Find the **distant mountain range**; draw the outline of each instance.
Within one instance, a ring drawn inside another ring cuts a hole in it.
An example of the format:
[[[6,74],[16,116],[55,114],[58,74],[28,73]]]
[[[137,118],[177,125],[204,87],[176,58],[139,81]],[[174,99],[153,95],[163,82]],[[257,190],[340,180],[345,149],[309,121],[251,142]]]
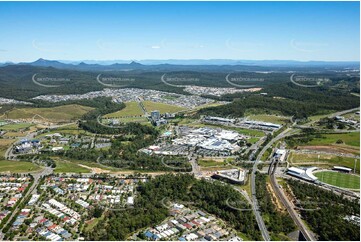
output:
[[[59,69],[63,69],[85,71],[128,71],[132,70],[159,71],[178,71],[182,70],[195,71],[284,71],[308,69],[321,69],[325,70],[337,68],[338,69],[359,69],[360,63],[349,61],[343,62],[337,61],[333,62],[325,61],[310,61],[306,62],[287,60],[234,60],[220,59],[204,60],[200,59],[186,60],[176,60],[172,59],[166,60],[155,60],[127,61],[123,60],[111,61],[97,61],[91,60],[78,62],[74,61],[67,61],[47,60],[41,58],[33,62],[23,62],[15,64],[10,62],[6,63],[1,63],[0,66],[17,65],[27,65],[41,67],[51,67]]]

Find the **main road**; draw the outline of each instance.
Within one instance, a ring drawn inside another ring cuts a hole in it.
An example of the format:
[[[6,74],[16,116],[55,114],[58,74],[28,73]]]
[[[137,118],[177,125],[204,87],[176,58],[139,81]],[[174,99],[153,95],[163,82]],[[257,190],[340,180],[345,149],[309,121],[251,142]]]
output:
[[[260,152],[257,157],[255,162],[254,163],[251,175],[251,186],[252,198],[254,213],[255,214],[257,223],[262,234],[262,236],[265,241],[269,241],[270,237],[268,231],[266,227],[263,219],[259,210],[258,201],[256,195],[256,187],[255,183],[257,167],[263,155],[266,151],[269,147],[270,148],[273,143],[287,136],[292,134],[292,128],[288,128],[282,132],[266,144]]]
[[[40,179],[44,176],[52,174],[53,170],[49,167],[45,167],[42,171],[35,173],[32,174],[34,181],[33,179],[33,183],[26,193],[21,199],[19,203],[17,204],[16,208],[12,211],[10,216],[6,223],[3,226],[4,229],[8,224],[18,212],[19,210],[19,206],[22,202],[26,200],[27,197],[33,194],[35,194],[36,190],[36,188],[38,185]],[[0,240],[2,240],[4,235],[1,229],[0,234]]]
[[[280,188],[278,184],[277,180],[275,176],[275,172],[274,172],[277,168],[278,163],[279,162],[275,161],[274,168],[272,172],[273,161],[270,165],[269,173],[270,177],[271,185],[274,192],[277,197],[282,203],[287,210],[290,216],[293,220],[307,241],[316,241],[316,239],[314,235],[304,223],[295,210],[293,205],[292,204],[288,199],[284,193]]]

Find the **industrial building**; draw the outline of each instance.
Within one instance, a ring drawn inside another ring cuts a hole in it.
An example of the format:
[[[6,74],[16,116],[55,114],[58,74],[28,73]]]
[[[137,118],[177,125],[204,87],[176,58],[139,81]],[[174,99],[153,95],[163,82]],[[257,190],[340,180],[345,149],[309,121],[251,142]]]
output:
[[[248,125],[252,128],[269,130],[278,129],[282,127],[282,125],[267,122],[255,121],[251,120],[247,120],[243,122],[244,124]]]
[[[206,122],[212,122],[227,123],[234,123],[235,121],[235,119],[231,119],[219,117],[207,116],[205,116],[203,120]]]
[[[173,144],[178,145],[196,146],[203,149],[217,151],[228,151],[232,152],[237,150],[240,148],[237,144],[237,141],[243,138],[239,133],[233,131],[203,127],[204,128],[193,129],[187,134],[182,137],[173,140]]]

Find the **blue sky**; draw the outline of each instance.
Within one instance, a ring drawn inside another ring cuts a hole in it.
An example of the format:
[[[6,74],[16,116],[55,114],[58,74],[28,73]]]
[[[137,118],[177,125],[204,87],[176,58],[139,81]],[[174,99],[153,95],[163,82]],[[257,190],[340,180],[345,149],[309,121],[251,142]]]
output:
[[[260,60],[295,60],[356,61],[360,60],[360,11],[358,2],[105,2],[0,2],[0,62],[9,61],[31,61],[41,58],[59,60],[130,60],[153,59],[237,59]]]

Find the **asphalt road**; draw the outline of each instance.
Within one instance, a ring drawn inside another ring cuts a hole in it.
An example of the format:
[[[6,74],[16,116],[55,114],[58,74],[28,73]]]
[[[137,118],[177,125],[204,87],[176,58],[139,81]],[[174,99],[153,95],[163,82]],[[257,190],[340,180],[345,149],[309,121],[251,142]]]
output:
[[[255,214],[258,225],[262,234],[263,239],[266,241],[270,241],[270,237],[268,231],[266,227],[263,219],[259,210],[258,201],[256,197],[256,189],[255,182],[256,176],[255,174],[257,170],[257,166],[266,150],[275,142],[287,136],[292,134],[291,131],[294,131],[290,128],[288,128],[282,132],[265,145],[257,157],[252,170],[251,177],[251,186],[252,198],[254,213]]]
[[[274,172],[277,168],[278,163],[279,162],[275,161],[274,169],[272,171],[272,167],[274,163],[272,162],[270,166],[270,171],[269,173],[270,177],[271,185],[277,197],[282,203],[297,226],[298,228],[302,233],[307,241],[316,241],[316,240],[313,234],[307,227],[304,223],[299,216],[299,214],[294,210],[294,206],[293,205],[287,198],[283,191],[284,190],[281,190],[279,186],[276,178]]]
[[[33,175],[34,181],[32,185],[26,193],[21,199],[21,202],[18,203],[18,205],[22,203],[26,198],[32,194],[35,194],[36,190],[35,188],[38,186],[39,181],[41,177],[51,174],[53,172],[52,168],[46,167],[41,171],[36,173],[31,174]],[[7,225],[19,211],[19,206],[17,206],[11,213],[10,217],[4,225],[3,227],[4,229]],[[0,236],[0,240],[4,239],[3,238],[3,234],[1,230]]]

